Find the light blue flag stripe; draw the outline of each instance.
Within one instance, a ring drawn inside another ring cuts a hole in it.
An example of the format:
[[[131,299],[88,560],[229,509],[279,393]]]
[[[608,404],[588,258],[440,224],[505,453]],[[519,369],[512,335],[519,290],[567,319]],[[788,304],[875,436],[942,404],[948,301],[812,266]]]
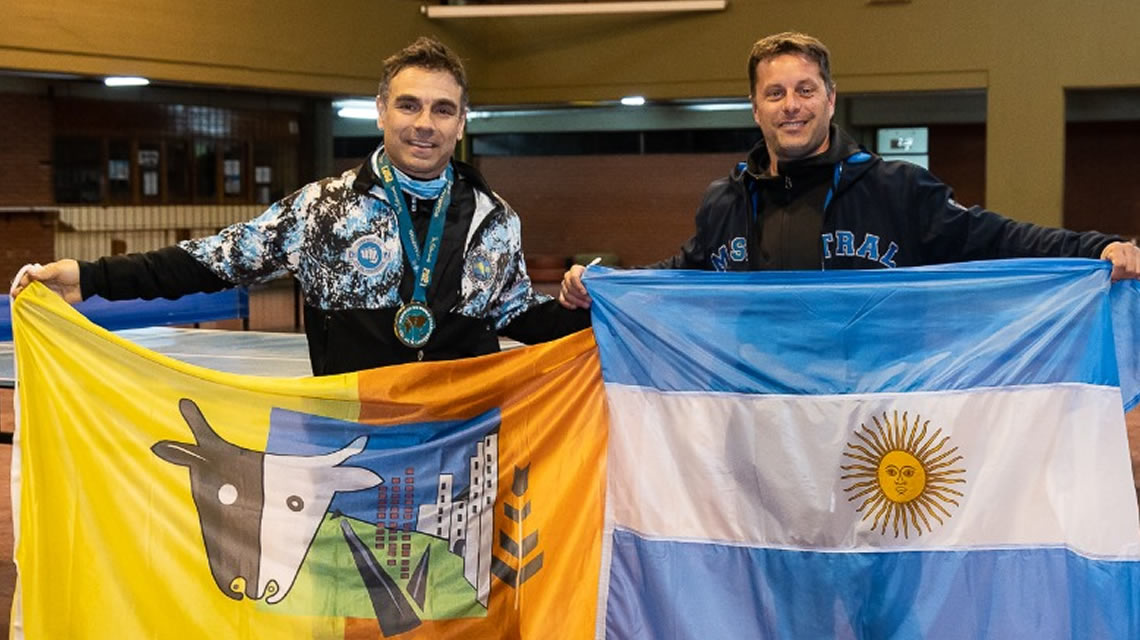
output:
[[[1114,334],[1117,358],[1120,369],[1120,385],[1124,401],[1125,412],[1140,404],[1140,281],[1130,280],[1113,283],[1111,295]]]
[[[755,640],[795,640],[825,638],[959,640],[965,638],[1037,638],[1055,640],[1134,640],[1140,637],[1140,563],[1093,560],[1059,548],[852,553],[818,552],[646,540],[626,530],[614,531],[605,637],[627,640],[748,638]]]
[[[1135,334],[1115,349],[1088,347],[1114,344],[1107,262],[1081,259],[1024,259],[955,264],[909,269],[863,271],[726,273],[681,271],[616,271],[591,267],[585,281],[593,299],[593,323],[606,382],[667,390],[793,394],[840,394],[924,390],[957,390],[1000,386],[1074,382],[1118,387],[1117,351],[1132,364],[1136,361]],[[1112,298],[1118,309],[1137,308],[1139,296],[1133,287]],[[1136,322],[1135,311],[1120,311],[1118,323]],[[1134,370],[1125,393],[1140,393]]]

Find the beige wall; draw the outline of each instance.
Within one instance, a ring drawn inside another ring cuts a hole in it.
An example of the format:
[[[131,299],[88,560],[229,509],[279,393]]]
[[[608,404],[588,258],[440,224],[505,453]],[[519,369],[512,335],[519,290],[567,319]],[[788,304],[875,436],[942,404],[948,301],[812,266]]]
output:
[[[992,208],[1023,219],[1060,225],[1063,197],[1065,87],[1140,86],[1139,10],[1135,0],[1103,0],[1078,4],[1056,0],[970,0],[873,4],[860,0],[732,0],[725,12],[680,15],[485,19],[430,21],[419,14],[420,0],[346,0],[336,3],[289,0],[220,3],[125,0],[58,1],[6,0],[0,6],[0,68],[91,73],[139,73],[166,80],[329,93],[364,94],[372,91],[381,58],[419,33],[432,33],[452,45],[469,61],[475,103],[525,103],[614,98],[635,92],[658,98],[744,95],[743,66],[749,43],[765,34],[790,28],[819,35],[832,48],[840,92],[985,87],[988,91],[986,202]]]
[[[374,92],[381,59],[417,33],[430,31],[432,25],[419,15],[419,2],[404,0],[351,0],[328,2],[305,0],[177,1],[169,0],[5,0],[0,3],[0,68],[92,74],[144,75],[157,80],[327,93],[366,94]]]

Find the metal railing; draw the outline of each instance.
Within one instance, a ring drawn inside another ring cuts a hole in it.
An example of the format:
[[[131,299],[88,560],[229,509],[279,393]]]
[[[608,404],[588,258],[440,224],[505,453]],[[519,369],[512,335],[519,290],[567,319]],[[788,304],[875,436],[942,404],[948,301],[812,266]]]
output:
[[[225,226],[256,217],[265,209],[264,205],[254,204],[228,205],[110,206],[61,206],[55,234],[55,254],[57,258],[69,257],[84,260],[93,260],[102,256],[155,250],[186,239],[213,234]]]

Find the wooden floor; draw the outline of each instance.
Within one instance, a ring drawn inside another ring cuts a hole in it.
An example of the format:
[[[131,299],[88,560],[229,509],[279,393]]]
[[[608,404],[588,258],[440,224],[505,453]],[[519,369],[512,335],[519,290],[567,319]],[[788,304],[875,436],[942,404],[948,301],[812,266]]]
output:
[[[13,536],[10,494],[10,470],[12,445],[0,445],[0,630],[0,637],[7,637],[11,604],[15,582],[15,567],[12,560],[13,548]],[[1138,500],[1140,500],[1140,407],[1127,414],[1127,420],[1133,473],[1137,489]],[[13,419],[12,390],[0,389],[0,432],[13,433]]]

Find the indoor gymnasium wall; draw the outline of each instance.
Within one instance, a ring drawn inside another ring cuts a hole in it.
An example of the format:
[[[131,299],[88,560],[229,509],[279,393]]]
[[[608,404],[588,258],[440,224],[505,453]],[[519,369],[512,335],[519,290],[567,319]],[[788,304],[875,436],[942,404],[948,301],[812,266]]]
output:
[[[1065,91],[1071,88],[1140,87],[1140,49],[1133,44],[1140,22],[1134,0],[1104,0],[1074,11],[1072,3],[1059,0],[962,0],[951,3],[923,3],[904,0],[815,1],[733,0],[724,12],[577,17],[429,20],[420,13],[421,0],[349,0],[334,7],[301,0],[214,5],[166,1],[94,0],[83,3],[43,3],[36,0],[8,0],[0,5],[0,69],[88,74],[137,73],[162,81],[306,92],[367,95],[373,93],[382,58],[418,34],[433,34],[454,47],[468,62],[475,104],[526,104],[615,99],[635,92],[651,99],[745,95],[745,60],[750,43],[762,35],[788,29],[804,30],[823,39],[834,53],[834,72],[841,94],[983,88],[987,94],[984,164],[985,205],[1014,217],[1052,225],[1062,225],[1065,197]],[[44,174],[43,164],[26,170]]]
[[[988,95],[986,154],[986,202],[991,207],[1023,219],[1050,224],[1062,223],[1064,168],[1064,89],[1076,87],[1140,86],[1140,48],[1133,45],[1140,23],[1134,0],[1105,0],[1074,10],[1072,2],[1060,0],[962,0],[951,3],[924,3],[896,0],[786,2],[773,0],[732,1],[726,11],[698,14],[585,17],[429,20],[420,13],[421,0],[353,0],[330,5],[298,0],[282,0],[216,5],[167,1],[116,0],[59,3],[7,0],[0,8],[0,69],[91,74],[138,73],[158,80],[340,94],[371,94],[382,58],[420,33],[434,34],[456,48],[469,62],[475,103],[536,103],[613,99],[636,92],[652,99],[744,95],[744,62],[750,42],[765,34],[793,28],[817,35],[832,48],[840,92],[986,88]]]

